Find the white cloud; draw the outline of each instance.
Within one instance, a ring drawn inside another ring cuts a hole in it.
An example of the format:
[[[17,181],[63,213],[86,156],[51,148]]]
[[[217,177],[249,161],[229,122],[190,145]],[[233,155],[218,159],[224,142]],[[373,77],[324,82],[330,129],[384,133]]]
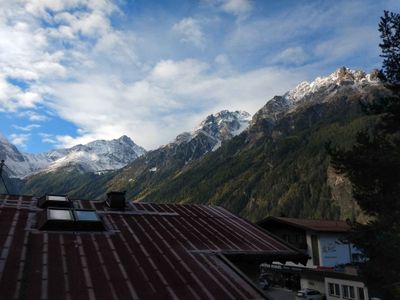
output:
[[[42,126],[38,124],[30,124],[26,126],[23,126],[13,125],[14,128],[19,130],[27,132],[31,131],[36,128],[40,128]]]
[[[274,63],[280,63],[286,65],[293,65],[298,66],[304,64],[309,58],[309,56],[301,46],[294,46],[296,47],[291,47],[287,48],[278,54],[273,60]]]
[[[242,19],[246,18],[253,8],[253,4],[252,1],[248,0],[204,0],[210,4],[215,6],[222,11],[226,13],[231,14]]]
[[[43,139],[41,139],[43,143],[53,144],[57,144],[58,142],[54,136],[55,135],[51,134],[41,132],[37,134]]]
[[[204,48],[205,46],[205,38],[203,33],[201,27],[200,21],[197,20],[189,17],[190,18],[185,18],[181,20],[177,23],[173,25],[172,29],[182,35],[182,37],[181,41],[185,42],[190,43],[199,48]]]
[[[102,0],[21,0],[17,1],[2,1],[0,12],[0,111],[16,111],[26,108],[34,108],[41,104],[51,90],[52,82],[67,80],[74,77],[82,71],[82,66],[89,67],[95,66],[95,61],[100,58],[104,64],[118,60],[122,62],[131,61],[135,59],[132,47],[133,43],[132,36],[114,29],[111,24],[109,19],[112,13],[119,12],[118,8],[112,1]],[[7,79],[15,79],[20,82],[25,81],[28,85],[27,89]],[[43,26],[43,21],[47,22],[50,26]]]
[[[42,101],[41,96],[37,92],[30,90],[24,91],[19,87],[9,83],[5,76],[0,73],[0,111],[6,111],[10,112],[16,111],[21,108],[32,108],[36,105]]]
[[[11,134],[10,136],[10,140],[12,144],[26,148],[26,143],[29,139],[30,138],[30,134]]]
[[[220,7],[226,12],[238,16],[243,16],[248,14],[252,9],[252,4],[250,0],[223,0],[218,2],[222,3]]]
[[[118,9],[116,5],[112,1],[104,0],[89,0],[91,1],[83,0],[29,0],[25,1],[19,1],[21,2],[25,2],[25,7],[26,11],[36,16],[46,18],[51,18],[48,11],[52,11],[54,13],[81,7],[87,7],[92,10],[99,11],[109,14]]]
[[[377,53],[370,53],[377,41],[369,36],[370,31],[376,33],[376,29],[361,25],[353,19],[365,20],[373,2],[357,1],[343,1],[334,6],[323,4],[296,5],[294,10],[260,15],[254,7],[259,2],[240,0],[205,0],[208,4],[193,12],[192,16],[156,18],[152,15],[125,18],[116,5],[120,1],[94,0],[27,0],[1,1],[0,13],[0,111],[15,112],[14,116],[27,118],[34,122],[60,117],[80,128],[76,134],[41,136],[43,142],[64,146],[72,146],[77,143],[86,143],[94,139],[108,139],[127,134],[139,144],[151,148],[170,141],[175,135],[193,127],[206,115],[222,109],[241,109],[253,113],[275,94],[281,94],[303,80],[327,70],[322,67],[345,59],[353,54],[368,48],[366,59]],[[186,43],[198,48],[184,47],[175,41],[177,37]],[[278,53],[276,44],[283,50]],[[214,16],[203,14],[213,12]]]
[[[23,118],[27,118],[31,121],[37,122],[44,121],[48,120],[50,118],[45,115],[41,114],[40,114],[34,111],[29,110],[27,111],[22,111],[17,114],[18,117]]]
[[[109,139],[118,137],[123,134],[130,135],[138,144],[150,149],[169,142],[178,134],[195,126],[205,115],[227,108],[234,110],[244,109],[252,113],[256,112],[265,102],[277,93],[282,93],[304,78],[304,74],[300,72],[287,71],[280,69],[266,68],[244,73],[231,73],[223,77],[216,72],[211,72],[207,63],[191,59],[182,61],[164,60],[156,64],[143,79],[129,83],[125,83],[115,78],[111,80],[105,75],[92,76],[74,83],[64,83],[54,86],[54,97],[59,100],[51,105],[63,118],[72,122],[82,129],[78,137],[66,136],[57,136],[58,140],[63,147],[69,147],[77,143],[86,143],[94,139],[104,138]]]

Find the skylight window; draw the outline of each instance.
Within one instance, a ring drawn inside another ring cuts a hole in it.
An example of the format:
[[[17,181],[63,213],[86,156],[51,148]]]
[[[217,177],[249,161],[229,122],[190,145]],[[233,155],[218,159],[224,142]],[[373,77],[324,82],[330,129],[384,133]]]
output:
[[[68,200],[67,196],[63,196],[51,195],[47,195],[47,200],[54,201],[68,201]]]
[[[38,222],[38,228],[41,230],[73,231],[103,231],[106,229],[101,219],[97,214],[95,210],[90,210],[67,208],[62,208],[52,207],[45,210],[39,213]]]
[[[46,194],[38,199],[38,205],[40,208],[55,207],[63,207],[67,208],[71,207],[71,205],[67,195],[56,195]]]
[[[99,221],[99,218],[96,212],[95,211],[81,210],[75,210],[75,214],[77,221]]]
[[[48,209],[48,219],[55,220],[73,220],[73,217],[70,210],[60,209]]]

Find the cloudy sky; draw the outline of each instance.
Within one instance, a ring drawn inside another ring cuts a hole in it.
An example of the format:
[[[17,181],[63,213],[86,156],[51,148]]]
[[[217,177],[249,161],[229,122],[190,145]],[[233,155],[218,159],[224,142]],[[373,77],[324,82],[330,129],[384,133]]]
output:
[[[384,9],[400,12],[399,0],[290,1],[260,0],[183,0],[179,1],[123,0],[0,0],[0,132],[25,152],[41,152],[56,147],[67,147],[97,139],[113,139],[125,134],[147,149],[153,149],[172,140],[179,133],[190,130],[207,115],[224,109],[245,110],[253,114],[273,96],[282,94],[303,80],[310,80],[320,75],[328,75],[341,66],[369,71],[380,67],[378,23]]]

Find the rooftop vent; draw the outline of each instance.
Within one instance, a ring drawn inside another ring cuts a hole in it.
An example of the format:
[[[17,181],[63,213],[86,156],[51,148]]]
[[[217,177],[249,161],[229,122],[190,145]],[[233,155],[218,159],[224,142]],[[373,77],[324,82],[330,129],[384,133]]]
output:
[[[61,208],[52,207],[46,209],[39,215],[38,224],[38,228],[41,230],[73,231],[100,231],[105,230],[104,224],[102,222],[100,218],[94,210],[90,210]]]
[[[38,201],[38,205],[40,208],[55,207],[62,207],[67,208],[71,207],[71,204],[67,196],[68,195],[61,195],[45,194],[45,195],[39,198]]]
[[[120,192],[112,191],[108,193],[107,192],[107,196],[106,205],[110,208],[118,210],[124,210],[125,208],[125,201],[126,203],[125,197],[126,191]]]

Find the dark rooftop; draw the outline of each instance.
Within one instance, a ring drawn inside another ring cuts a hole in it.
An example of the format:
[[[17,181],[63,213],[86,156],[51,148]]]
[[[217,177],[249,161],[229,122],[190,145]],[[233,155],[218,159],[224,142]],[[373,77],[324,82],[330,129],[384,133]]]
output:
[[[106,231],[97,232],[67,231],[46,231],[37,229],[37,214],[43,209],[37,208],[36,197],[0,195],[0,299],[161,299],[259,299],[264,297],[240,271],[227,262],[227,257],[238,255],[248,255],[272,261],[278,259],[282,260],[303,261],[308,258],[293,248],[277,240],[258,227],[238,217],[219,207],[196,205],[129,203],[125,211],[112,211],[101,202],[82,200],[72,200],[74,209],[95,209],[106,227]]]
[[[275,217],[267,217],[267,218],[257,223],[264,228],[267,228],[268,225],[279,223],[288,225],[307,230],[310,230],[320,232],[348,232],[352,227],[344,221],[326,220],[321,220],[301,219],[297,218]]]

